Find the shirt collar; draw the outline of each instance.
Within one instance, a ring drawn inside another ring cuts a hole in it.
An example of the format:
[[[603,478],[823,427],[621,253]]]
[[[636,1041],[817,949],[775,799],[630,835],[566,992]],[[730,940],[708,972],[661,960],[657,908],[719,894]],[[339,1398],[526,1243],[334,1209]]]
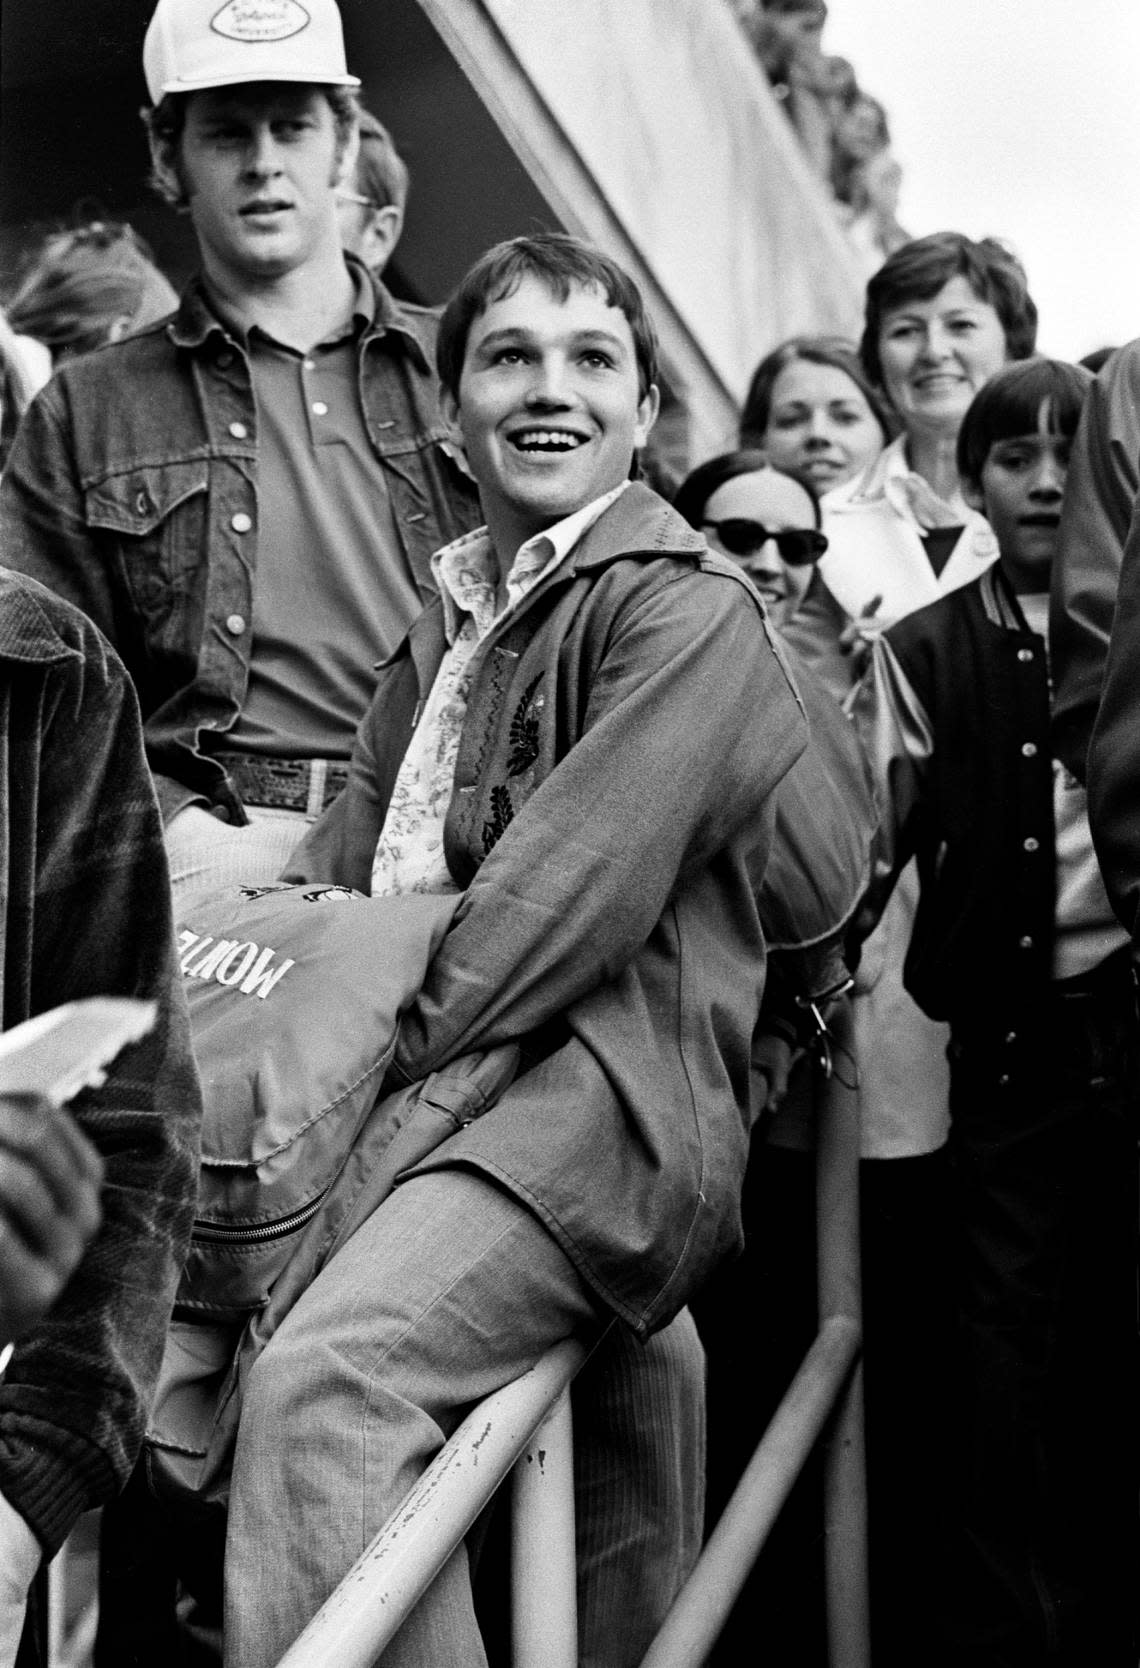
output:
[[[447,641],[453,644],[468,616],[473,620],[479,637],[484,636],[496,618],[494,604],[498,563],[485,525],[451,542],[432,557],[432,571],[441,597]],[[628,480],[524,543],[515,556],[506,580],[507,601],[500,614],[510,612],[542,578],[566,561],[584,534],[629,486]]]

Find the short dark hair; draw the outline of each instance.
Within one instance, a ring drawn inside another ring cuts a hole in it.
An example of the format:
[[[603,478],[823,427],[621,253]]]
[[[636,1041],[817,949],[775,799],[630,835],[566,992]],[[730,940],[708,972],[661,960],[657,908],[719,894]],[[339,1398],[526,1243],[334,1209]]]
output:
[[[957,465],[962,482],[979,489],[983,467],[994,443],[1013,438],[1036,431],[1042,404],[1048,403],[1050,430],[1069,439],[1075,433],[1087,392],[1095,378],[1085,367],[1067,362],[1036,356],[1003,367],[982,385],[966,412],[957,439]]]
[[[642,396],[658,381],[658,353],[656,335],[637,285],[615,261],[584,241],[563,233],[542,233],[518,237],[496,244],[475,262],[447,303],[441,319],[437,348],[437,369],[442,386],[457,399],[469,334],[474,321],[493,303],[511,296],[525,277],[532,276],[542,281],[558,301],[565,302],[573,288],[593,288],[602,291],[609,305],[622,312],[631,328]]]
[[[181,185],[178,164],[178,151],[185,125],[187,104],[192,93],[166,93],[156,105],[142,108],[140,115],[150,143],[153,163],[148,183],[167,202],[176,207],[185,208],[188,197]],[[356,130],[360,115],[359,96],[353,88],[330,84],[315,84],[315,89],[324,95],[333,113],[338,153],[343,154]],[[173,189],[159,171],[160,160],[179,180],[178,190]]]
[[[377,208],[391,205],[403,210],[406,204],[409,186],[409,173],[387,129],[370,111],[360,106],[358,123],[360,142],[355,178],[357,189]]]
[[[787,340],[762,359],[754,371],[745,400],[741,417],[739,438],[743,447],[762,447],[771,417],[772,397],[776,381],[784,369],[797,362],[806,362],[836,369],[848,376],[866,400],[887,441],[898,432],[897,422],[864,371],[855,344],[842,337],[826,335],[802,335]]]
[[[684,479],[673,498],[673,507],[689,525],[699,529],[702,524],[707,503],[718,489],[728,481],[743,475],[763,471],[784,474],[788,472],[776,469],[761,450],[749,448],[719,454],[698,466]],[[786,476],[800,486],[812,502],[816,527],[821,525],[822,515],[818,496],[813,487],[793,476]]]
[[[910,302],[931,300],[955,276],[965,277],[977,298],[993,307],[1003,328],[1008,359],[1027,359],[1035,350],[1038,313],[1029,291],[1025,270],[1012,250],[995,237],[975,241],[958,232],[941,232],[907,242],[892,254],[867,282],[865,322],[859,353],[868,378],[879,388],[884,384],[878,344],[886,314]]]

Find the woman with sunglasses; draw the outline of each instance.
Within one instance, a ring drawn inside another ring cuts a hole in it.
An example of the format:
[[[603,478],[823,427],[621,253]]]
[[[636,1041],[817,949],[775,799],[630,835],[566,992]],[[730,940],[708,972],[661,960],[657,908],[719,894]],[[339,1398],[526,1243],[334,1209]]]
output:
[[[674,507],[692,525],[703,532],[710,546],[743,567],[764,599],[774,624],[780,627],[795,610],[806,591],[812,568],[828,547],[820,527],[821,513],[818,499],[810,487],[771,466],[762,452],[744,450],[723,454],[700,465],[686,478],[674,498]]]

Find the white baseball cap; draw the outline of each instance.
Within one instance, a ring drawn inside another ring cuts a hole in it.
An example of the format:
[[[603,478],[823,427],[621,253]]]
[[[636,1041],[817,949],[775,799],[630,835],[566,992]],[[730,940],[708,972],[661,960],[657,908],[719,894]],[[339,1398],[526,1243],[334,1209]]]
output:
[[[165,95],[253,82],[278,81],[358,87],[361,81],[347,72],[342,24],[335,0],[159,0],[144,41],[143,64],[149,95],[154,105]]]

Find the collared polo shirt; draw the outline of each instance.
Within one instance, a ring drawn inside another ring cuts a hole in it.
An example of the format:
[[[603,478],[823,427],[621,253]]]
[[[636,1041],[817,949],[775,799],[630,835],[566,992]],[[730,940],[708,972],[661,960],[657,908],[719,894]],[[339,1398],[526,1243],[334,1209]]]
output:
[[[423,604],[400,537],[381,467],[369,439],[359,392],[359,341],[372,320],[373,300],[366,276],[360,272],[351,320],[304,355],[254,326],[246,337],[257,410],[258,480],[258,561],[252,621],[228,620],[229,631],[252,630],[249,683],[241,716],[218,747],[289,758],[348,758],[357,725],[371,698],[375,663],[393,651]]]

